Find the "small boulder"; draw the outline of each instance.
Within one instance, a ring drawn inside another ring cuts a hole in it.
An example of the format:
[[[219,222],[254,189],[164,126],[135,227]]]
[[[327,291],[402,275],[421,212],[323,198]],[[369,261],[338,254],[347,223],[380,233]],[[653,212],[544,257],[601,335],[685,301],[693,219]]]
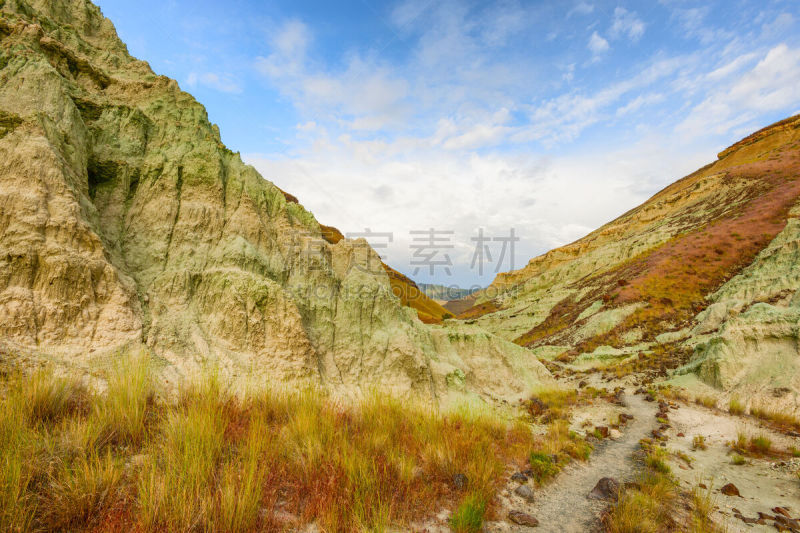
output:
[[[520,483],[525,483],[528,481],[528,477],[523,473],[521,472],[517,472],[513,474],[512,473],[511,480]]]
[[[462,473],[458,473],[453,476],[453,484],[456,489],[460,491],[465,489],[467,485],[468,481],[467,476]]]
[[[521,485],[517,487],[514,491],[515,494],[523,499],[529,503],[533,503],[535,499],[534,493],[532,489],[526,483],[525,485]]]
[[[733,483],[729,483],[725,485],[720,489],[721,493],[728,496],[735,496],[742,497],[737,487]]]
[[[608,438],[609,434],[609,428],[605,426],[597,426],[595,429],[598,434],[603,438]]]
[[[604,477],[599,480],[587,497],[591,499],[616,501],[618,497],[620,486],[619,482],[615,479],[610,477]]]
[[[782,507],[775,507],[771,510],[776,514],[780,514],[788,518],[792,518],[787,509],[786,509]]]
[[[508,514],[508,519],[512,522],[519,525],[531,527],[536,527],[539,525],[539,521],[534,517],[526,513],[519,511],[511,510]]]

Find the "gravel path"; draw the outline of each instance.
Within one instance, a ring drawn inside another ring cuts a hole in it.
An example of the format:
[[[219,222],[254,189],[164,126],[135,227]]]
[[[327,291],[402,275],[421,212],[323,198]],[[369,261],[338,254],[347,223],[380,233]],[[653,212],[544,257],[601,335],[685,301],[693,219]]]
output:
[[[562,533],[599,531],[599,514],[607,506],[606,502],[588,499],[587,495],[602,477],[612,477],[622,482],[633,478],[636,470],[632,458],[640,439],[646,437],[657,424],[655,418],[656,404],[644,401],[643,397],[626,394],[627,412],[634,415],[634,420],[628,422],[620,439],[603,441],[592,454],[589,463],[571,463],[551,484],[537,491],[534,504],[524,504],[517,498],[506,502],[512,507],[530,514],[538,519],[541,524],[536,528],[496,524],[488,531],[547,532]]]

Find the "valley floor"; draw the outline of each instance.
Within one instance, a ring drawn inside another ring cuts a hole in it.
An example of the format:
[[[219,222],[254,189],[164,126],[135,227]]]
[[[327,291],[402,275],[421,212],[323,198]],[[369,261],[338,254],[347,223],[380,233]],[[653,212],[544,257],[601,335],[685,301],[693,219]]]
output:
[[[305,533],[373,531],[434,533],[591,532],[633,533],[800,530],[800,434],[764,426],[762,421],[694,403],[679,390],[668,387],[641,388],[644,375],[615,378],[601,372],[559,372],[559,386],[543,389],[521,407],[523,418],[464,410],[441,413],[378,396],[366,398],[359,406],[345,406],[313,391],[284,394],[256,389],[241,398],[229,395],[212,375],[172,397],[157,397],[147,360],[133,358],[109,376],[105,392],[94,392],[76,379],[41,371],[24,377],[13,372],[4,376],[0,407],[0,529],[10,531],[275,531]],[[600,480],[609,478],[611,490],[588,497]]]

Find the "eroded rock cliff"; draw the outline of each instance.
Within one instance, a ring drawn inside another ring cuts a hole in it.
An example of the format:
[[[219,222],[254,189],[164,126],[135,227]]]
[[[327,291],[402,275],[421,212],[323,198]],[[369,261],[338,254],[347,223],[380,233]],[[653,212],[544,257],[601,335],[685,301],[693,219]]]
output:
[[[130,56],[108,19],[88,0],[6,0],[2,5],[0,26],[0,336],[7,352],[37,355],[88,368],[94,359],[142,345],[165,360],[166,371],[180,378],[210,361],[231,375],[247,375],[284,383],[315,381],[346,390],[368,385],[399,393],[440,399],[449,396],[450,375],[464,375],[471,391],[509,400],[549,374],[541,365],[501,339],[483,333],[478,344],[461,335],[457,344],[441,344],[441,335],[419,322],[411,309],[401,306],[377,254],[363,241],[326,241],[329,230],[223,145],[203,106],[170,79],[153,73],[148,64]],[[483,368],[486,344],[527,370],[508,383],[479,383],[472,366]]]

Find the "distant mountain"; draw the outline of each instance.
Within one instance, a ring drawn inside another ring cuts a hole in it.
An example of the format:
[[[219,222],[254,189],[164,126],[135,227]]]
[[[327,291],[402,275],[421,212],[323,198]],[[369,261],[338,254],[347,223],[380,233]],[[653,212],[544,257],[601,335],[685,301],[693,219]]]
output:
[[[523,269],[499,275],[487,289],[474,295],[473,305],[459,316],[528,348],[543,358],[554,358],[580,366],[627,360],[666,375],[669,368],[681,367],[674,379],[691,384],[693,379],[731,393],[797,410],[800,388],[800,176],[800,116],[794,116],[760,130],[720,153],[718,160],[667,187],[640,206],[573,243],[532,259]]]

